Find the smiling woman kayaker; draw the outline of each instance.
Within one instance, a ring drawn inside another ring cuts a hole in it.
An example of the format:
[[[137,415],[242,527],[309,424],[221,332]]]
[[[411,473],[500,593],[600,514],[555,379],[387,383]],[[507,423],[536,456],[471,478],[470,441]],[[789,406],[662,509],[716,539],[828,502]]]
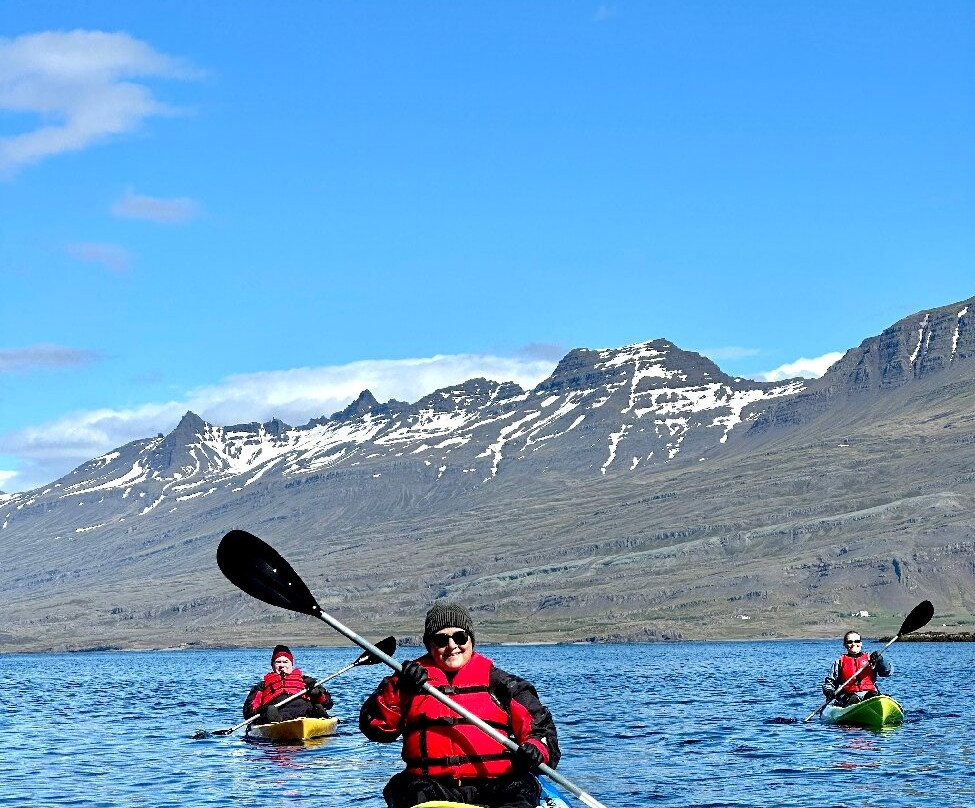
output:
[[[426,801],[442,800],[500,808],[533,808],[538,805],[540,788],[532,773],[543,762],[555,768],[560,756],[556,728],[550,712],[540,701],[532,683],[495,667],[491,660],[475,651],[474,627],[468,610],[454,603],[435,603],[426,616],[423,640],[428,652],[417,660],[404,662],[401,673],[385,678],[360,710],[360,729],[371,741],[392,742],[402,733],[405,770],[393,776],[383,793],[389,808],[410,808]],[[437,689],[520,745],[514,754],[470,722],[422,690],[426,684]]]
[[[844,706],[880,694],[874,677],[889,677],[893,669],[876,650],[868,655],[862,650],[862,637],[858,631],[848,631],[843,638],[845,653],[834,662],[830,673],[825,677],[822,689],[824,696]],[[838,693],[836,689],[846,683]]]

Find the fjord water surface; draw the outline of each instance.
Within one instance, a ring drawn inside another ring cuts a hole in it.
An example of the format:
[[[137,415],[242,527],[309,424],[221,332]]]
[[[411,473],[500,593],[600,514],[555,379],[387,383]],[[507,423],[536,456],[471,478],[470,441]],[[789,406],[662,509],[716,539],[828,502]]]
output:
[[[972,808],[975,804],[975,706],[975,644],[896,643],[887,653],[895,674],[881,684],[905,706],[907,723],[881,732],[801,722],[820,703],[819,684],[840,649],[838,640],[626,645],[488,646],[479,649],[503,668],[531,679],[557,719],[564,756],[558,771],[611,808],[693,806],[704,808],[851,807]],[[0,743],[4,768],[0,784],[0,806],[210,808],[214,806],[383,807],[380,791],[388,777],[400,768],[399,746],[368,743],[356,729],[357,707],[388,670],[383,666],[360,667],[330,682],[340,722],[338,735],[299,747],[246,742],[241,734],[193,739],[197,730],[227,728],[241,721],[240,704],[250,685],[267,669],[267,651],[235,651],[105,652],[0,656]],[[320,677],[339,669],[358,657],[359,648],[295,648],[301,668]]]

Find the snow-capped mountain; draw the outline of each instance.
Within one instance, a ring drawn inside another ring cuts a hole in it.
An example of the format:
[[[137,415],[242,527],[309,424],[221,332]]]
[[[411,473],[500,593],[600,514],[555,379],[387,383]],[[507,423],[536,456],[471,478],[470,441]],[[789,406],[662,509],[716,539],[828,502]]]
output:
[[[117,517],[135,518],[163,505],[171,506],[216,494],[241,491],[271,476],[289,480],[342,468],[365,468],[379,478],[385,464],[410,462],[426,469],[429,484],[463,478],[465,485],[488,484],[498,476],[557,466],[561,474],[622,474],[644,464],[667,462],[723,444],[732,430],[774,399],[803,391],[805,382],[763,383],[728,376],[705,357],[681,350],[663,339],[614,349],[572,351],[560,362],[552,376],[528,392],[517,385],[477,379],[436,391],[411,405],[393,401],[380,405],[367,389],[343,411],[296,428],[279,421],[215,427],[189,411],[169,435],[134,442],[92,460],[49,487],[19,497],[8,519],[16,519],[18,509],[31,507],[50,498],[114,497],[137,504],[123,507]]]
[[[709,359],[661,339],[613,349],[573,349],[534,390],[476,378],[412,402],[379,402],[366,390],[343,411],[292,427],[281,420],[219,427],[188,412],[170,434],[135,441],[88,462],[48,487],[0,498],[0,648],[184,644],[198,631],[205,642],[261,641],[266,613],[234,590],[216,572],[212,556],[222,533],[239,526],[289,547],[315,569],[339,612],[403,627],[435,597],[460,597],[500,631],[511,632],[513,619],[524,636],[737,636],[737,612],[764,610],[764,630],[774,635],[832,619],[833,602],[891,612],[920,586],[939,587],[962,609],[975,590],[963,558],[975,551],[975,531],[963,516],[975,496],[975,302],[975,298],[903,319],[850,351],[820,379],[765,383],[727,376]]]

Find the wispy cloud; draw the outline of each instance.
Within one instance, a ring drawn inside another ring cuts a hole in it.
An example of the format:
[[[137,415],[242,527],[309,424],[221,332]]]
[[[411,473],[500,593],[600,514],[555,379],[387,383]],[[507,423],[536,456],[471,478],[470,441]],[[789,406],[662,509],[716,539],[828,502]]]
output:
[[[7,173],[57,154],[84,149],[109,137],[136,131],[148,117],[174,114],[178,111],[156,100],[148,86],[134,80],[151,78],[196,79],[202,74],[186,62],[155,51],[151,46],[124,33],[75,30],[70,32],[51,31],[0,39],[0,110],[37,115],[38,122],[32,130],[0,138],[0,173]]]
[[[794,377],[817,378],[823,375],[827,369],[844,355],[840,352],[831,352],[818,357],[809,359],[804,357],[782,365],[770,371],[755,374],[753,378],[764,381],[777,381]]]
[[[614,5],[600,4],[594,13],[593,19],[597,22],[601,22],[616,16],[617,12],[617,7]]]
[[[130,441],[172,431],[185,411],[192,410],[211,423],[222,425],[268,420],[274,416],[294,425],[341,410],[366,388],[382,401],[394,399],[412,402],[437,389],[478,377],[516,382],[528,390],[553,372],[555,361],[482,355],[442,355],[416,359],[361,361],[346,365],[284,370],[232,376],[215,385],[190,390],[180,399],[122,410],[104,409],[71,413],[50,422],[0,435],[0,453],[18,459],[16,472],[5,471],[12,490],[29,490],[58,478],[80,464]]]
[[[322,415],[329,415],[343,408],[363,390],[368,388],[381,402],[390,399],[412,402],[437,389],[478,377],[502,381],[514,381],[529,389],[552,373],[555,363],[547,360],[462,354],[413,359],[360,361],[341,366],[306,368],[233,376],[216,386],[197,389],[189,395],[190,408],[214,423],[233,423],[240,420],[264,420],[275,415],[294,425]]]
[[[85,365],[99,358],[96,352],[88,350],[71,348],[54,344],[38,344],[21,348],[0,348],[0,373],[21,372],[37,369],[51,369]]]
[[[177,224],[185,222],[197,217],[201,211],[195,201],[187,197],[169,198],[159,198],[135,194],[133,191],[128,191],[112,205],[112,212],[116,217],[140,219],[165,224]]]
[[[128,271],[130,261],[128,252],[121,246],[112,244],[83,242],[68,245],[66,251],[73,258],[84,261],[98,263],[106,267],[115,274],[123,274]]]

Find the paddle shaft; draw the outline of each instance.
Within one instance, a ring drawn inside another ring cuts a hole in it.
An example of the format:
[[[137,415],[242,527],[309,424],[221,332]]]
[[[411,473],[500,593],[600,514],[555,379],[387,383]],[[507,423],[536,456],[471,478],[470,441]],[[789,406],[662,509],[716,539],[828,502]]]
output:
[[[330,680],[355,667],[359,663],[355,662],[324,678],[314,682],[313,685],[287,697],[274,705],[279,707],[292,701],[304,695],[313,688]],[[259,712],[255,715],[236,725],[228,729],[215,732],[214,734],[228,735],[241,728],[249,725],[261,717]]]
[[[496,741],[511,751],[517,751],[517,744],[449,697],[426,682],[423,687],[423,691],[469,721]],[[386,654],[317,606],[314,615],[363,649],[376,657],[398,673],[402,671],[402,664],[392,657]],[[583,803],[591,808],[608,808],[545,764],[541,764],[537,769],[542,773],[569,791]]]
[[[843,689],[847,685],[856,679],[871,663],[869,661],[859,669],[835,690],[838,695]],[[836,697],[835,694],[816,710],[804,719],[804,723],[809,721],[814,717],[822,713],[828,705],[834,701]],[[891,645],[899,639],[901,635],[898,634],[889,641],[879,653],[878,656],[883,654]]]

